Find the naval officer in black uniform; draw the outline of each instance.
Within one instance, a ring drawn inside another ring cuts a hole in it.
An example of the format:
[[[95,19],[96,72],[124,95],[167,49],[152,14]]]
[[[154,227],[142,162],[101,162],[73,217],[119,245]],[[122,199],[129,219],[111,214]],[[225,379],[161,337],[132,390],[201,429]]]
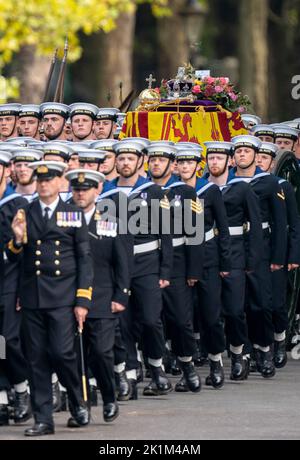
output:
[[[65,168],[64,163],[39,161],[30,165],[35,172],[37,179],[37,190],[39,198],[25,207],[22,214],[18,212],[14,218],[12,225],[14,237],[8,244],[8,255],[12,260],[23,257],[20,291],[20,303],[22,310],[26,348],[29,368],[29,377],[32,407],[35,421],[34,426],[25,431],[25,436],[36,436],[54,433],[51,378],[52,364],[62,384],[68,391],[71,413],[80,426],[90,423],[87,409],[82,403],[76,356],[74,347],[75,327],[75,316],[81,330],[91,302],[93,274],[87,230],[83,214],[78,208],[64,203],[59,197],[60,179]]]

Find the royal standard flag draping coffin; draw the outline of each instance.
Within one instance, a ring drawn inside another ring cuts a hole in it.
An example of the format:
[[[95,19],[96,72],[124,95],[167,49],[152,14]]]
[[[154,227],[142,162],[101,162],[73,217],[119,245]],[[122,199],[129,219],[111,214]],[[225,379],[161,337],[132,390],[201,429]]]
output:
[[[152,141],[157,140],[170,140],[176,142],[195,142],[200,144],[204,150],[204,155],[202,167],[205,167],[205,149],[204,142],[211,141],[229,141],[234,136],[247,133],[242,121],[239,113],[233,113],[225,112],[142,112],[128,112],[120,134],[120,139],[128,137],[145,137]]]

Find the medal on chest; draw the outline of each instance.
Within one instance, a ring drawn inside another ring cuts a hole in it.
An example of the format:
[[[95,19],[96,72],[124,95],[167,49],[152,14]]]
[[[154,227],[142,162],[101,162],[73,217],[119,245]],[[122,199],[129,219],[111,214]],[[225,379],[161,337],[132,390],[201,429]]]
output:
[[[82,225],[82,213],[74,211],[70,211],[72,212],[57,212],[56,215],[56,222],[59,227],[70,228],[80,228]]]

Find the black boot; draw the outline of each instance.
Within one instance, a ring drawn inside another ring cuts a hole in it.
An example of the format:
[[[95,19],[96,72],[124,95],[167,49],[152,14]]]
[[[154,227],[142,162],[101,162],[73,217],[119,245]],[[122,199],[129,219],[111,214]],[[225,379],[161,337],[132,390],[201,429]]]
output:
[[[175,385],[175,392],[189,392],[189,389],[186,380],[184,376],[182,376],[180,380]]]
[[[52,396],[53,412],[59,412],[61,409],[61,394],[58,381],[57,383],[52,384]]]
[[[202,367],[207,364],[209,363],[208,356],[208,355],[205,349],[201,345],[201,341],[199,340],[196,341],[197,345],[197,350],[193,357],[193,360],[195,367]]]
[[[138,399],[138,395],[137,380],[133,379],[128,379],[129,384],[130,388],[129,400],[136,400]]]
[[[157,367],[150,365],[150,369],[154,386],[153,388],[154,394],[155,395],[163,395],[167,394],[172,391],[172,387],[171,383],[164,372],[161,367]],[[150,394],[147,389],[148,385],[144,390],[143,394],[147,396],[151,395]]]
[[[130,397],[130,384],[127,378],[125,370],[123,370],[123,371],[119,373],[115,373],[116,388],[117,398],[118,401],[128,401]]]
[[[181,375],[181,370],[178,364],[178,362],[176,357],[172,352],[171,357],[171,373],[174,377],[175,376]]]
[[[9,425],[9,418],[8,405],[4,404],[0,404],[0,426],[5,426]]]
[[[250,372],[250,357],[248,357],[244,355],[243,358],[245,366],[245,369],[244,376],[243,380],[247,380],[249,376]]]
[[[281,341],[275,341],[274,346],[274,363],[275,367],[279,369],[284,367],[286,365],[287,361],[286,344],[285,340]]]
[[[181,367],[185,378],[186,384],[189,390],[196,393],[196,392],[200,392],[201,388],[201,381],[200,377],[195,371],[194,365],[193,362],[180,362]]]
[[[256,365],[256,372],[262,373],[263,366],[262,357],[262,353],[259,349],[255,349],[254,353]]]
[[[30,400],[30,396],[26,389],[26,391],[21,393],[15,392],[14,416],[14,422],[17,424],[23,423],[30,419],[32,415],[31,408]]]
[[[244,380],[245,374],[245,368],[246,368],[245,364],[246,364],[242,354],[239,354],[231,353],[231,370],[230,379],[234,381],[239,381]]]
[[[108,423],[113,421],[118,417],[119,413],[119,408],[117,403],[115,402],[111,403],[108,403],[103,405],[103,415],[104,421]]]
[[[221,361],[215,361],[209,360],[210,368],[210,374],[207,378],[206,381],[206,385],[208,386],[212,386],[217,389],[219,389],[223,387],[224,383],[224,370]]]
[[[271,351],[265,352],[263,352],[259,350],[261,357],[262,366],[261,373],[264,378],[271,378],[275,376],[276,372],[276,371],[272,357],[272,353]]]

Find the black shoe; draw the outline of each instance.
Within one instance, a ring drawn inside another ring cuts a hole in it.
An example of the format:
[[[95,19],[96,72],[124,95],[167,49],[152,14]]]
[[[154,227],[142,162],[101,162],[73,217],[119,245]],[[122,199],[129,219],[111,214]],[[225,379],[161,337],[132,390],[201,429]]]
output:
[[[30,397],[29,393],[26,391],[21,393],[17,392],[15,394],[14,415],[13,417],[16,424],[24,423],[25,422],[31,418],[32,414],[31,410]]]
[[[119,413],[119,408],[116,402],[112,403],[108,403],[104,405],[103,406],[103,417],[105,422],[111,422],[115,420],[118,417]]]
[[[239,381],[244,380],[246,367],[246,364],[242,354],[239,354],[231,353],[231,370],[230,379],[234,381]]]
[[[210,385],[214,387],[215,389],[219,389],[223,387],[224,383],[224,370],[221,361],[215,361],[209,360],[210,366],[210,374],[206,380],[206,385],[210,386]]]
[[[249,376],[250,372],[250,364],[251,360],[250,357],[248,357],[244,355],[243,357],[245,368],[243,380],[247,380]]]
[[[137,374],[137,383],[143,382],[144,378],[143,371],[142,363],[140,361],[139,364],[136,370]]]
[[[74,408],[73,407],[70,411],[72,416],[78,424],[78,425],[83,426],[85,426],[89,424],[90,420],[90,413],[88,409],[88,408],[83,405],[81,405]]]
[[[273,362],[272,355],[271,351],[267,352],[264,352],[260,351],[262,365],[261,374],[264,378],[270,378],[274,377],[276,373],[276,369]]]
[[[53,412],[59,412],[61,409],[61,394],[58,381],[57,383],[52,384],[52,396]]]
[[[279,369],[284,367],[286,365],[287,361],[286,344],[285,340],[281,341],[275,341],[274,346],[274,363],[275,367]]]
[[[70,428],[80,428],[81,425],[78,424],[76,420],[72,417],[70,417],[67,422],[67,427]]]
[[[93,385],[90,385],[89,390],[89,399],[91,407],[97,407],[98,405],[98,399],[97,390],[97,386]]]
[[[154,385],[153,388],[156,396],[157,395],[163,395],[167,394],[172,391],[172,387],[171,383],[164,372],[161,367],[157,367],[150,365],[150,369]],[[146,391],[145,393],[145,391],[147,387],[145,387],[143,395],[148,395],[150,394]]]
[[[201,347],[201,340],[196,340],[197,345],[197,349],[196,352],[193,357],[193,360],[195,367],[202,367],[205,365],[209,363],[207,351],[203,348],[203,344]]]
[[[201,388],[201,381],[200,377],[195,371],[194,364],[191,362],[180,362],[181,367],[185,378],[186,384],[189,390],[196,393],[196,392],[200,392]]]
[[[175,385],[175,392],[189,392],[189,388],[188,388],[186,380],[184,376],[182,376],[180,380]]]
[[[35,423],[33,426],[33,427],[26,429],[24,433],[25,435],[26,436],[32,436],[30,437],[37,436],[41,436],[45,435],[54,434],[55,430],[53,425],[49,425],[44,423]]]
[[[130,384],[127,378],[125,370],[123,370],[123,371],[119,373],[115,373],[116,388],[117,398],[118,401],[128,401],[130,397],[130,390],[131,392]]]
[[[174,376],[178,376],[182,373],[180,368],[178,364],[178,362],[175,356],[173,355],[172,354],[171,367],[171,374]]]
[[[262,357],[262,353],[259,349],[255,349],[254,352],[256,367],[256,372],[262,373],[263,366]]]
[[[9,416],[8,405],[0,404],[0,426],[5,426],[9,425]]]
[[[138,392],[137,385],[137,381],[133,379],[128,379],[129,385],[130,385],[130,389],[129,400],[137,400],[138,398]]]
[[[158,390],[157,386],[153,380],[152,380],[144,387],[143,391],[143,395],[146,396],[157,396],[158,394]]]

